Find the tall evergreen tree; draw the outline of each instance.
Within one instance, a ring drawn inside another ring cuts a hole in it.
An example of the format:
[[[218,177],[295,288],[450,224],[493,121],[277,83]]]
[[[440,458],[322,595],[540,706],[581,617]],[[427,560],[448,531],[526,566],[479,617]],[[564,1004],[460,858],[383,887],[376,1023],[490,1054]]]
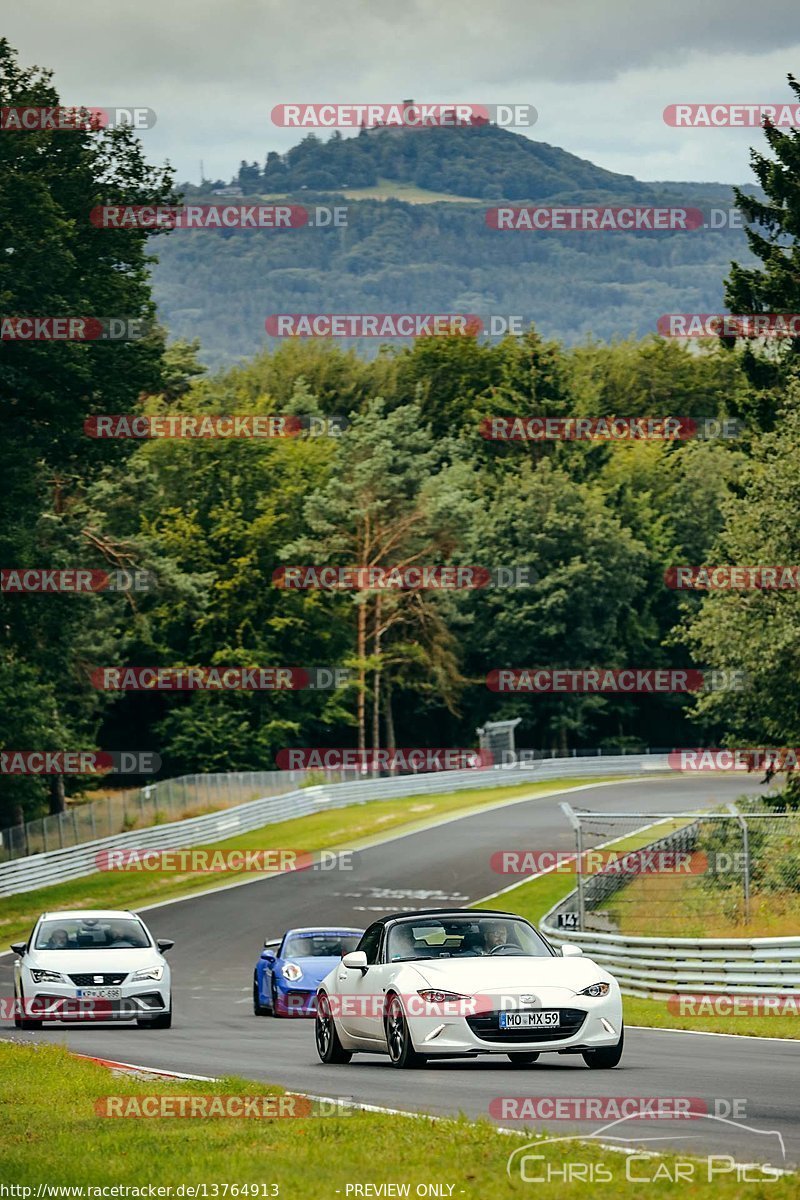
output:
[[[754,149],[750,151],[752,169],[765,195],[765,200],[734,187],[737,206],[751,226],[746,231],[748,246],[761,265],[751,267],[733,263],[725,289],[725,301],[733,314],[800,313],[800,128],[779,129],[765,118],[763,134],[774,158]],[[781,339],[777,346],[762,347],[748,343],[743,350],[743,364],[748,376],[760,392],[758,401],[747,415],[770,428],[780,389],[788,371],[795,367],[800,349],[799,337]],[[800,83],[789,73],[788,84],[800,102]]]

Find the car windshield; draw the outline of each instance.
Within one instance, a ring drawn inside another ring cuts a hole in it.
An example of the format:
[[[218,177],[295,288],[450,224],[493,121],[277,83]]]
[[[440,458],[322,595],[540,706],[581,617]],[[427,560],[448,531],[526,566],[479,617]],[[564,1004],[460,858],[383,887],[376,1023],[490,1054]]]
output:
[[[42,922],[37,933],[35,948],[42,950],[94,950],[136,948],[149,948],[151,943],[141,923],[133,918],[88,918],[54,918]]]
[[[287,938],[283,948],[282,956],[291,958],[304,957],[339,957],[355,949],[362,936],[358,933],[320,933],[293,934]]]
[[[388,940],[388,961],[406,961],[490,956],[494,957],[511,956],[551,957],[553,952],[535,930],[524,921],[511,917],[459,917],[445,918],[435,917],[404,921],[391,928]]]

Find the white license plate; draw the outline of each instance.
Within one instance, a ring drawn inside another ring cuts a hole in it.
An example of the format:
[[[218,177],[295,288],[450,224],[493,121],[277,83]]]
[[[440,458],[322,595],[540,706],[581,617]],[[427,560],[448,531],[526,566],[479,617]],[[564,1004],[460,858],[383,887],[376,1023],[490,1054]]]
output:
[[[82,988],[77,990],[77,994],[78,998],[98,998],[112,1000],[116,1000],[121,998],[121,988],[93,988]]]
[[[545,1027],[552,1028],[560,1026],[560,1018],[558,1010],[541,1010],[528,1012],[500,1012],[499,1017],[499,1025],[500,1029],[523,1028],[532,1028]]]

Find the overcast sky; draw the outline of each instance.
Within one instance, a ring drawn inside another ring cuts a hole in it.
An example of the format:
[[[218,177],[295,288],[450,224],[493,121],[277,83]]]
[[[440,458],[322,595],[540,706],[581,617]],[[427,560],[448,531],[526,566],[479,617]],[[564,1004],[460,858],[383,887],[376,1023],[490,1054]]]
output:
[[[268,149],[285,151],[299,135],[270,124],[271,107],[286,102],[388,102],[410,97],[422,102],[531,103],[539,112],[538,124],[525,134],[558,146],[609,169],[647,179],[749,182],[749,147],[764,144],[758,129],[674,129],[663,124],[663,108],[675,102],[765,102],[791,100],[786,73],[800,74],[800,6],[796,0],[673,0],[669,6],[638,0],[409,0],[400,4],[371,0],[142,0],[132,4],[100,4],[95,0],[26,0],[4,12],[3,31],[25,62],[52,67],[63,99],[70,104],[146,106],[158,112],[157,126],[141,135],[151,161],[171,160],[179,179],[198,180],[201,159],[208,178],[230,177],[242,159],[262,161]]]

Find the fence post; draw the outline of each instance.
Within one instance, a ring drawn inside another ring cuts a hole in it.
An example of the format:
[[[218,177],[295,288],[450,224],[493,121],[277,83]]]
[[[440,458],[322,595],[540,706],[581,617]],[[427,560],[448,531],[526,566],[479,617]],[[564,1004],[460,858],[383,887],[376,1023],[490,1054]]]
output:
[[[571,826],[575,832],[577,857],[576,869],[579,930],[585,930],[585,902],[582,863],[583,848],[582,843],[582,830],[580,819],[574,811],[568,802],[561,802],[560,806]]]
[[[746,820],[734,803],[730,802],[727,806],[728,810],[736,817],[742,832],[743,852],[743,890],[745,923],[749,923],[750,911],[750,866],[749,843],[749,833]]]

